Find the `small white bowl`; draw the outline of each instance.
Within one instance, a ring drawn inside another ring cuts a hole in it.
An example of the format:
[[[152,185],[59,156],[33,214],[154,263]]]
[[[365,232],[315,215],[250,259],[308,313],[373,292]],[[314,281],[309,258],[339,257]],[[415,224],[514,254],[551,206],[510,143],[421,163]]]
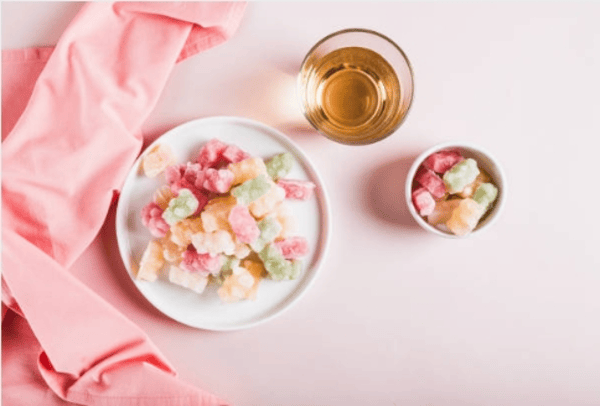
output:
[[[498,161],[487,151],[483,148],[474,144],[458,142],[446,142],[434,146],[428,149],[416,158],[409,171],[406,179],[405,190],[406,201],[410,212],[418,224],[426,230],[440,236],[448,238],[464,238],[479,232],[489,227],[495,222],[503,208],[506,198],[507,188],[504,171]],[[419,167],[428,156],[436,152],[452,148],[459,148],[465,158],[472,158],[476,160],[479,167],[486,171],[492,177],[492,182],[498,189],[498,195],[490,210],[479,223],[472,232],[464,236],[458,236],[449,232],[445,232],[429,224],[416,210],[412,201],[412,187],[415,175]]]

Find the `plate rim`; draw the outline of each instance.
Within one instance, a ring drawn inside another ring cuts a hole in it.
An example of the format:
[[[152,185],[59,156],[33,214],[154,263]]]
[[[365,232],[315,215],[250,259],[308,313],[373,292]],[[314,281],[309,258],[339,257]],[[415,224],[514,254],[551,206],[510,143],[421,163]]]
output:
[[[315,165],[310,158],[291,138],[281,131],[257,120],[238,116],[219,115],[215,116],[202,117],[186,121],[172,127],[160,135],[143,149],[131,166],[122,184],[116,208],[115,231],[119,253],[125,270],[138,292],[143,296],[144,300],[166,317],[193,328],[211,331],[233,331],[247,329],[267,322],[279,316],[299,302],[299,301],[313,285],[321,272],[330,246],[332,230],[332,220],[330,199],[323,180]],[[281,301],[281,305],[273,311],[252,321],[219,326],[218,323],[194,324],[174,315],[165,312],[149,299],[139,286],[131,271],[131,264],[127,264],[126,258],[129,254],[126,240],[128,234],[124,223],[127,215],[121,193],[136,176],[145,153],[168,135],[189,126],[220,123],[230,125],[248,125],[258,128],[267,136],[274,138],[288,149],[292,148],[303,161],[304,170],[308,171],[310,176],[319,183],[319,190],[320,198],[318,202],[320,217],[320,236],[318,244],[319,251],[317,259],[309,269],[311,274],[301,287],[293,291]]]

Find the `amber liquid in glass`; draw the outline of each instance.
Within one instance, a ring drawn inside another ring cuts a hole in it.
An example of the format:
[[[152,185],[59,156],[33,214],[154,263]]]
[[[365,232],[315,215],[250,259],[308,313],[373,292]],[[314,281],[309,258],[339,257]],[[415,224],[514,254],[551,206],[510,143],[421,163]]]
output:
[[[322,57],[307,60],[301,75],[304,85],[304,98],[303,102],[307,118],[325,135],[339,142],[350,144],[366,144],[379,139],[395,129],[401,121],[406,111],[401,106],[401,92],[399,80],[390,64],[376,52],[362,47],[347,47],[332,52]]]

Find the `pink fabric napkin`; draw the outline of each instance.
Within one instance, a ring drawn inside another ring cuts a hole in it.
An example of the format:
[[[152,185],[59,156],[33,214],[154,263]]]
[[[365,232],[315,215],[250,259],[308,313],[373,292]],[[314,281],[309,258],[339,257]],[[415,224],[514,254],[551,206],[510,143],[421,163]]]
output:
[[[87,405],[223,405],[228,404],[209,393],[177,380],[174,369],[140,329],[69,272],[69,268],[96,236],[103,223],[112,200],[143,145],[139,128],[154,106],[175,63],[227,40],[239,25],[246,4],[237,2],[135,3],[98,3],[86,3],[53,48],[3,52],[2,233],[2,285],[3,319],[22,318],[28,323],[10,323],[20,331],[2,332],[10,337],[24,337],[21,348],[37,348],[36,365],[46,386],[66,402]],[[12,341],[7,354],[10,362],[22,344]],[[59,400],[49,398],[44,404],[60,404]],[[5,317],[5,306],[11,310]]]

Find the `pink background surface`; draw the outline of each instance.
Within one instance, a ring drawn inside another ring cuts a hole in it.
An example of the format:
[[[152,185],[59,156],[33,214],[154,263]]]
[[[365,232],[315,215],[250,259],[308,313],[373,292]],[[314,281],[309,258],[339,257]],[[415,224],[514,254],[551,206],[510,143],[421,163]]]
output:
[[[597,176],[600,145],[600,29],[597,24],[600,3],[491,2],[473,3],[435,2],[251,2],[237,34],[228,42],[177,65],[156,108],[144,127],[147,141],[190,119],[219,115],[243,116],[261,121],[286,133],[310,156],[325,181],[333,209],[331,246],[318,280],[300,302],[272,321],[247,330],[219,333],[197,330],[178,324],[154,310],[136,290],[117,255],[113,208],[100,235],[75,265],[74,273],[145,330],[176,368],[182,378],[239,405],[387,405],[394,406],[513,405],[600,405],[600,249]],[[306,52],[320,38],[336,30],[355,26],[374,29],[394,39],[405,50],[415,70],[415,101],[406,123],[390,138],[367,147],[340,146],[314,133],[303,119],[295,98],[295,75]],[[451,140],[478,143],[493,153],[504,166],[509,187],[507,204],[498,222],[482,234],[460,241],[442,239],[419,229],[404,204],[404,178],[415,156],[436,143]],[[76,3],[2,3],[2,49],[53,45],[80,6]]]

